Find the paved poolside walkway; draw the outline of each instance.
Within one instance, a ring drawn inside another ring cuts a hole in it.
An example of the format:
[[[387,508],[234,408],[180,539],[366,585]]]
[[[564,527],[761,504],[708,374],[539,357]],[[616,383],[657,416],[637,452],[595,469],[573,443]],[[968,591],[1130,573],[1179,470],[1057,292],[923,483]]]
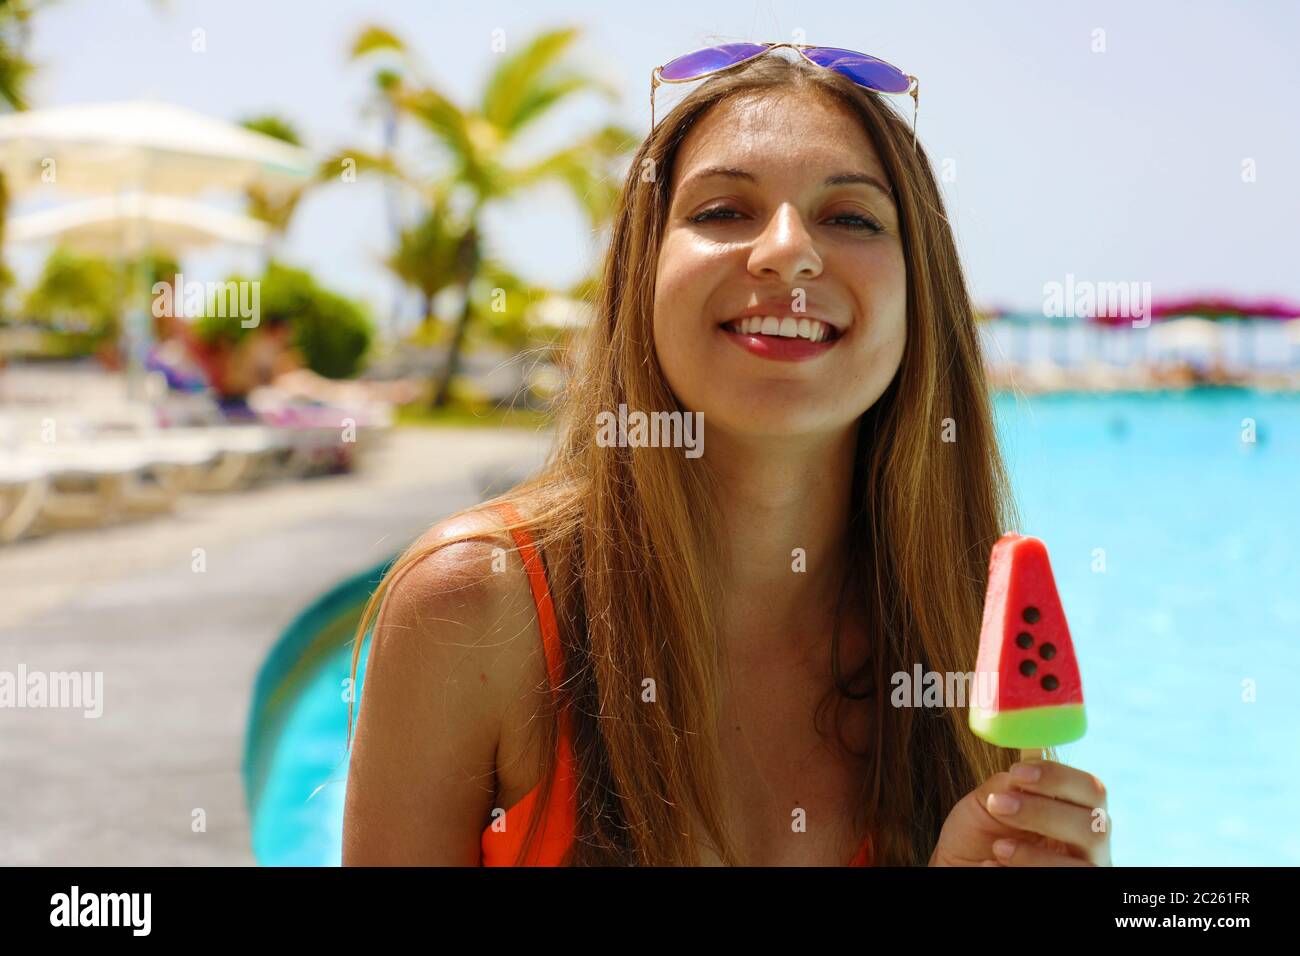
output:
[[[506,471],[521,476],[542,462],[551,436],[522,431],[442,428],[396,430],[359,474],[312,479],[223,496],[187,497],[177,515],[102,530],[68,532],[0,549],[0,672],[102,671],[103,714],[89,719],[80,710],[0,707],[0,865],[253,865],[241,777],[243,738],[256,670],[280,631],[303,605],[341,578],[397,552],[442,515],[478,500],[481,480]],[[192,571],[194,548],[204,548],[206,571]],[[194,832],[191,822],[197,809],[206,815],[206,832]]]

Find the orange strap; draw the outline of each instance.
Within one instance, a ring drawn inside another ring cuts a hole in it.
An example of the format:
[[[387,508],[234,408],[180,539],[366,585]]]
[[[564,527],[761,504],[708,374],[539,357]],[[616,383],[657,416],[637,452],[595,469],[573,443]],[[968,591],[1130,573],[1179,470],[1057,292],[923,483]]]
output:
[[[512,534],[527,572],[536,607],[552,693],[559,707],[559,689],[563,681],[564,664],[558,626],[543,564],[529,532],[524,528],[512,529]],[[512,504],[500,501],[493,506],[506,522],[511,524],[522,522],[522,516]]]

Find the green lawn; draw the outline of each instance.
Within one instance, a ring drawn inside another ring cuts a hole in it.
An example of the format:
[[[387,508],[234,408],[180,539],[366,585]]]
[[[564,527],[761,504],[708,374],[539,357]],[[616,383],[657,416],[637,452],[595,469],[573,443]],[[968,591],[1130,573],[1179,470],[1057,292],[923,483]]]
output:
[[[487,427],[504,427],[536,430],[550,427],[554,424],[552,413],[523,409],[513,409],[504,406],[455,404],[442,409],[433,409],[423,404],[413,404],[399,407],[395,414],[395,423],[400,426]]]

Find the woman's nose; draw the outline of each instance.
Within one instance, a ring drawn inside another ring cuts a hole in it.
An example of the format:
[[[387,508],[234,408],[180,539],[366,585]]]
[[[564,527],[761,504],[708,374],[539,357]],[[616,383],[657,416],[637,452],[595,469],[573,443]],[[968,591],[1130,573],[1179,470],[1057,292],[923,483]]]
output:
[[[757,276],[774,274],[787,284],[800,277],[813,278],[820,274],[822,266],[811,235],[805,227],[798,211],[791,204],[784,204],[775,212],[754,243],[749,262],[750,271]]]

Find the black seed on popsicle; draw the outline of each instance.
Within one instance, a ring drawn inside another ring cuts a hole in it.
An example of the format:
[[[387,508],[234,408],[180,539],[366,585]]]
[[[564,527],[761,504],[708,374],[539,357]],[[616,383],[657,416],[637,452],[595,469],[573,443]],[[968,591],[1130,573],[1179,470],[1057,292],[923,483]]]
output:
[[[1033,660],[1025,659],[1020,664],[1019,669],[1022,675],[1027,676],[1031,676],[1036,672],[1037,666]]]
[[[1023,619],[1028,623],[1033,624],[1038,622],[1040,618],[1040,612],[1036,607],[1028,606],[1023,610]]]
[[[1039,647],[1039,653],[1042,658],[1046,660],[1050,660],[1055,656],[1056,650],[1055,646],[1050,643],[1045,643]]]
[[[1058,679],[1053,675],[1050,674],[1043,677],[1041,681],[1041,685],[1045,690],[1052,691],[1056,689],[1059,685]]]
[[[1020,632],[1016,637],[1016,642],[1019,647],[1026,649],[1032,646],[1033,642],[1033,636],[1027,632]]]

